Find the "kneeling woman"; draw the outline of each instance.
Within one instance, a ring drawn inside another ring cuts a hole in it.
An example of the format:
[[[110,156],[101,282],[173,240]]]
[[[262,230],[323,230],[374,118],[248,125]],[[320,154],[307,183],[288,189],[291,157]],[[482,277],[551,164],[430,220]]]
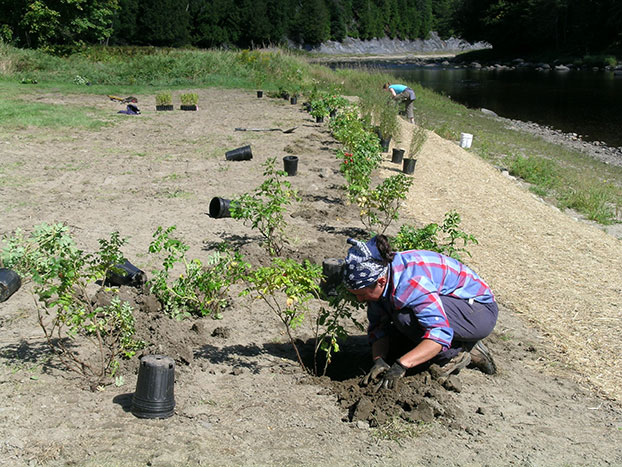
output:
[[[472,270],[455,259],[434,252],[419,250],[392,252],[387,237],[378,235],[366,243],[351,239],[347,241],[353,246],[349,249],[344,266],[344,282],[347,288],[359,301],[368,303],[368,336],[372,347],[373,367],[362,382],[367,384],[380,377],[379,387],[390,388],[410,369],[430,360],[443,366],[446,376],[470,364],[489,374],[495,373],[495,365],[488,351],[480,341],[491,333],[497,321],[498,308],[489,286]],[[385,361],[391,350],[398,351],[397,358],[391,367]],[[403,352],[398,350],[405,343],[406,347]]]

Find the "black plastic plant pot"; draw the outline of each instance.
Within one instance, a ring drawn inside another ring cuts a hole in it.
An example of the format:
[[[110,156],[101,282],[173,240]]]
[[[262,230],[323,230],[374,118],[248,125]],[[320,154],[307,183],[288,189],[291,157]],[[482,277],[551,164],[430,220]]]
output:
[[[297,103],[297,98],[298,97],[294,96],[290,98],[290,104],[292,105],[296,105]]]
[[[6,268],[0,268],[0,302],[3,302],[7,300],[20,288],[21,284],[21,279],[19,275],[14,271],[10,269]]]
[[[195,111],[197,110],[197,106],[195,105],[181,105],[180,108],[180,110],[187,111]]]
[[[344,260],[339,258],[326,258],[322,264],[322,269],[324,278],[321,283],[320,286],[323,292],[328,295],[336,295],[336,288],[342,280],[342,275]]]
[[[214,197],[211,201],[209,207],[209,216],[213,218],[222,218],[231,217],[230,210],[230,200],[218,197]]]
[[[298,160],[300,159],[296,156],[285,156],[284,158],[283,156],[284,168],[285,172],[287,172],[288,176],[295,176],[297,172]]]
[[[403,160],[403,158],[405,151],[404,149],[394,148],[393,147],[392,154],[392,162],[397,164],[401,164]]]
[[[231,161],[244,161],[252,159],[252,154],[251,147],[252,146],[249,145],[234,149],[226,152],[225,157],[226,155],[226,160]]]
[[[303,105],[303,109],[308,112],[310,112],[312,108],[311,104],[308,102],[304,102]]]
[[[151,419],[160,418],[167,418],[173,415],[175,406],[174,391],[174,377],[175,364],[173,359],[169,357],[161,355],[147,355],[142,358],[140,364],[136,389],[132,399],[132,406],[131,410],[132,414],[139,418],[147,418]]]
[[[316,116],[316,123],[323,123],[324,121],[324,117],[322,116]]]
[[[413,174],[415,169],[415,167],[417,160],[408,158],[403,160],[403,165],[402,172],[406,174]]]
[[[290,100],[290,94],[288,93],[284,93],[283,96],[284,99],[286,100]]]
[[[263,96],[263,91],[259,90],[257,92],[257,98],[262,98]]]
[[[174,110],[174,106],[172,105],[156,105],[156,110],[159,111],[172,111]]]
[[[329,115],[331,119],[332,118],[335,118],[337,114],[337,111],[335,110],[331,110]]]
[[[124,264],[118,264],[106,273],[106,284],[110,285],[121,286],[128,285],[126,286],[141,287],[146,281],[146,274],[141,270],[126,260]]]
[[[381,136],[380,140],[380,144],[383,152],[388,152],[391,139],[391,137],[387,138],[382,138]]]

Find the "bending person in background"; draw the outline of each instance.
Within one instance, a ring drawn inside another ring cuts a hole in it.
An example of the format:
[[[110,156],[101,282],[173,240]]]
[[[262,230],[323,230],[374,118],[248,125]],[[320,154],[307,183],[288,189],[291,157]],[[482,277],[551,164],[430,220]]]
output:
[[[395,84],[385,83],[382,89],[388,90],[392,95],[393,99],[403,101],[405,102],[405,109],[410,123],[414,123],[414,108],[413,103],[416,98],[414,91],[410,88],[404,85],[400,84]]]
[[[351,239],[347,241],[353,246],[349,249],[344,266],[344,284],[359,302],[368,302],[368,337],[371,344],[374,365],[361,383],[365,385],[378,380],[378,387],[392,388],[407,370],[427,362],[437,363],[442,366],[442,376],[446,377],[469,365],[489,374],[495,373],[496,367],[490,353],[480,341],[492,332],[497,320],[498,308],[489,286],[472,270],[455,259],[434,252],[419,250],[392,252],[387,237],[378,235],[366,243]],[[391,354],[395,358],[391,367],[387,362]]]

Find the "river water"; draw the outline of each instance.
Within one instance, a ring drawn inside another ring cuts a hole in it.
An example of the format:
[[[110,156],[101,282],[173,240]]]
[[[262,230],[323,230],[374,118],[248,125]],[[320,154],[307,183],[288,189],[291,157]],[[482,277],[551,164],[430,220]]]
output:
[[[391,73],[403,82],[418,82],[423,86],[444,94],[467,107],[489,109],[503,117],[538,123],[568,133],[577,133],[588,141],[602,141],[611,146],[622,146],[622,77],[608,71],[574,70],[565,72],[524,69],[494,71],[468,68],[448,68],[407,64],[388,64],[384,62],[366,62],[365,66]],[[353,67],[352,63],[332,63],[333,67]]]

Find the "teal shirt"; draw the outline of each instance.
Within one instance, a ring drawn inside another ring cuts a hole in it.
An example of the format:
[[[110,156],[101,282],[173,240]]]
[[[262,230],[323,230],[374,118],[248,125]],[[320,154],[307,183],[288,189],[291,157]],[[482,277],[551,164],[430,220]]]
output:
[[[401,93],[405,91],[407,88],[407,86],[400,84],[393,84],[395,85],[390,85],[389,88],[394,90],[396,94],[396,95]]]

